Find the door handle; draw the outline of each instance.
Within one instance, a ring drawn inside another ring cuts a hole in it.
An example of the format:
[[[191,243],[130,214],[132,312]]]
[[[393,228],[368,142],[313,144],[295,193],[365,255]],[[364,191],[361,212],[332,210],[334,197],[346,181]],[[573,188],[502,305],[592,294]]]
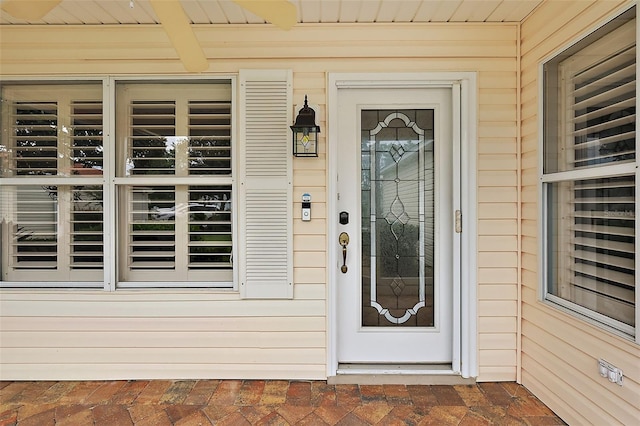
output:
[[[349,243],[349,236],[346,232],[342,232],[339,236],[339,243],[342,247],[342,249],[343,263],[341,267],[341,271],[342,273],[346,273],[348,269],[348,268],[346,264],[347,250],[347,246]]]

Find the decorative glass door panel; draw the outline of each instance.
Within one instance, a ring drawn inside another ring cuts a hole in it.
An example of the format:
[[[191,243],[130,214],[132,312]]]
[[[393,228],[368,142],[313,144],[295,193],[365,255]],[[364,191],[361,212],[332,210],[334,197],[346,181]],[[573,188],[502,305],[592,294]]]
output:
[[[361,138],[362,266],[362,326],[430,327],[434,325],[433,295],[434,271],[434,159],[433,126],[434,111],[430,109],[410,109],[406,110],[361,110]]]

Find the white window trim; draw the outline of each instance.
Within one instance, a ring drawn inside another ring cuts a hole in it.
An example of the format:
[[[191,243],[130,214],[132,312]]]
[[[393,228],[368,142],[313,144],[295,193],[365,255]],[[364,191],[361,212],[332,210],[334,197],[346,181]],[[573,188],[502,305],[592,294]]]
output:
[[[547,249],[549,241],[547,234],[548,225],[546,185],[550,183],[579,180],[585,178],[612,177],[626,175],[635,175],[636,183],[640,181],[640,159],[636,153],[636,162],[602,166],[587,170],[582,169],[544,174],[544,137],[545,133],[544,110],[545,103],[544,78],[544,68],[547,63],[588,36],[636,5],[632,4],[623,7],[611,14],[604,20],[585,31],[541,60],[538,66],[538,179],[537,187],[538,195],[538,251],[539,255],[538,264],[538,300],[548,306],[626,339],[631,339],[640,345],[640,336],[638,332],[640,321],[640,294],[637,274],[635,285],[635,328],[588,309],[549,293],[547,284],[548,268]],[[636,265],[640,265],[640,252],[639,247],[640,225],[636,219],[636,246],[635,257]],[[636,47],[640,36],[640,24],[636,11]],[[635,204],[637,213],[640,206],[640,198],[636,192]],[[640,132],[636,132],[636,150],[640,143]],[[636,94],[639,94],[640,83],[636,77]],[[636,110],[640,107],[640,97],[636,95]],[[640,49],[636,49],[636,65],[640,56]],[[639,120],[636,119],[636,128]]]

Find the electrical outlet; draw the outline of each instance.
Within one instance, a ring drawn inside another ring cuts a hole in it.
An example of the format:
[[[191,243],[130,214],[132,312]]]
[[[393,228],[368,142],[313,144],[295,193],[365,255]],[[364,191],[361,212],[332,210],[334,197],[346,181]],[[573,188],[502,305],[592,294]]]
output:
[[[623,371],[603,359],[598,359],[598,369],[599,373],[603,378],[607,378],[610,382],[615,383],[621,386],[623,385]]]

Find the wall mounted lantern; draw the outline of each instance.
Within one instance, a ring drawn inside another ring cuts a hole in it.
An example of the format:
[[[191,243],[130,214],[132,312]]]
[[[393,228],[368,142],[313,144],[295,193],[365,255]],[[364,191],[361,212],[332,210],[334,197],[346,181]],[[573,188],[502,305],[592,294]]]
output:
[[[294,125],[290,126],[293,133],[293,155],[297,157],[318,157],[318,135],[320,132],[320,127],[315,124],[315,111],[307,105],[307,96],[305,95],[304,107],[299,112]]]

